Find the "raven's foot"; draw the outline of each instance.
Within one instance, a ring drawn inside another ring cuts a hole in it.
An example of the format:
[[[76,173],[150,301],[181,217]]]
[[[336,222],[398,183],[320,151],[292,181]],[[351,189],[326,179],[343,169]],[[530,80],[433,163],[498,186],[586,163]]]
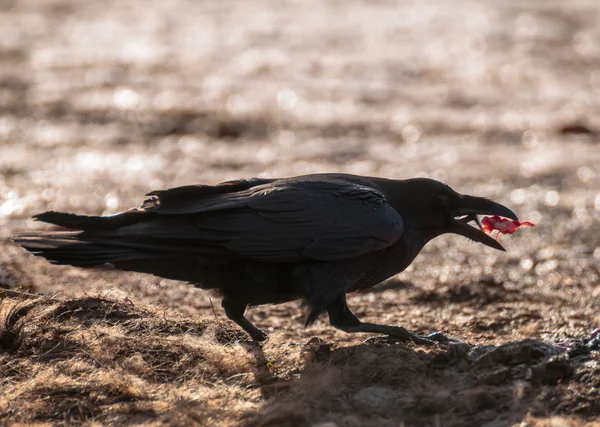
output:
[[[255,325],[249,324],[253,327],[246,329],[246,330],[254,341],[259,342],[265,341],[268,337],[268,336],[265,332],[260,329],[259,329],[253,326]]]
[[[420,345],[434,346],[438,343],[444,343],[450,340],[446,336],[440,333],[435,333],[428,337],[417,335],[410,332],[404,328],[399,326],[388,326],[361,322],[350,310],[347,305],[345,297],[345,293],[341,293],[334,299],[330,303],[327,307],[331,325],[339,329],[349,333],[357,332],[382,334],[394,339],[404,342],[413,342]]]
[[[403,342],[413,342],[420,345],[435,346],[440,336],[424,337],[410,332],[404,328],[399,326],[390,326],[367,323],[360,323],[359,325],[353,326],[346,326],[342,327],[338,326],[338,328],[350,333],[356,332],[377,333],[385,335]]]
[[[238,344],[254,346],[258,346],[268,338],[268,335],[263,331],[257,328],[256,331],[250,332],[249,328],[244,331],[250,335],[248,338],[242,338],[236,341]]]
[[[254,342],[262,342],[266,340],[268,336],[265,332],[258,328],[244,317],[238,323],[244,330],[244,331],[248,333]]]
[[[429,334],[426,338],[439,343],[444,344],[465,344],[463,341],[453,338],[450,337],[441,332],[438,332],[440,331]]]
[[[267,339],[267,334],[251,323],[244,315],[245,310],[247,305],[244,303],[240,303],[223,298],[222,305],[228,318],[232,320],[248,333],[253,340],[259,342],[263,341]]]

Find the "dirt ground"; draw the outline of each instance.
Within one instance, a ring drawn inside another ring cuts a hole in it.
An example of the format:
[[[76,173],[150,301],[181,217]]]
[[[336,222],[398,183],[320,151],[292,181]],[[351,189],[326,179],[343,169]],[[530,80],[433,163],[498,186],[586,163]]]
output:
[[[0,425],[71,425],[417,426],[600,426],[600,281],[600,4],[595,0],[553,1],[390,1],[72,0],[0,0],[0,239],[0,287],[44,295],[25,297],[8,292],[0,303]],[[53,266],[28,254],[5,239],[15,232],[43,228],[27,218],[48,209],[91,214],[112,214],[139,204],[150,190],[254,176],[281,176],[334,171],[399,178],[426,176],[444,181],[460,192],[489,197],[513,208],[521,218],[539,225],[499,239],[509,251],[501,253],[455,236],[443,236],[429,244],[409,269],[369,292],[350,296],[349,305],[363,321],[402,325],[421,334],[440,330],[469,344],[429,349],[333,330],[324,317],[305,330],[302,309],[297,303],[251,308],[249,318],[271,335],[263,346],[253,345],[222,313],[218,299],[187,284],[144,275]]]

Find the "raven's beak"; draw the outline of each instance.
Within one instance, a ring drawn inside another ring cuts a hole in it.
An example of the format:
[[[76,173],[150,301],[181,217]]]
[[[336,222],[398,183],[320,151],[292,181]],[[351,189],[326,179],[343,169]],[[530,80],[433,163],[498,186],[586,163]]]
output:
[[[500,204],[487,199],[473,196],[463,195],[461,198],[461,202],[459,207],[453,211],[454,221],[454,227],[450,232],[464,236],[474,241],[481,243],[498,250],[505,251],[502,245],[494,239],[480,229],[475,228],[467,224],[470,220],[475,220],[478,224],[477,215],[488,215],[499,216],[509,218],[514,220],[518,220],[517,215],[510,209]],[[455,217],[464,217],[459,219]]]

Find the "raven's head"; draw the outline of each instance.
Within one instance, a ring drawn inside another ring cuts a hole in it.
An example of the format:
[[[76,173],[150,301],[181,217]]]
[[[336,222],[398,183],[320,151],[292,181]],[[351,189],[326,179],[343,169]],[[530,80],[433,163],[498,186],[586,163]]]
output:
[[[434,180],[423,178],[417,178],[399,181],[389,181],[383,190],[390,204],[403,216],[408,227],[417,226],[426,237],[431,238],[447,233],[458,234],[498,250],[505,250],[497,241],[482,231],[477,215],[495,215],[512,219],[518,220],[516,214],[508,208],[500,204],[484,198],[460,194],[445,184]],[[479,227],[477,228],[468,224],[472,221]]]

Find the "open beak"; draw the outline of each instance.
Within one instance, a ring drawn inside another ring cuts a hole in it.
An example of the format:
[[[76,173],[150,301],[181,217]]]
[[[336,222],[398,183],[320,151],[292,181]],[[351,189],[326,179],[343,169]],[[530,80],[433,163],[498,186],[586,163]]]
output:
[[[510,209],[500,204],[487,199],[473,196],[463,195],[461,198],[461,203],[459,207],[452,212],[454,218],[453,223],[453,228],[450,232],[464,236],[474,241],[481,243],[498,250],[505,251],[504,247],[496,240],[484,232],[476,215],[485,215],[498,216],[518,220],[517,215]],[[479,227],[478,229],[468,224],[471,221],[475,221]]]

